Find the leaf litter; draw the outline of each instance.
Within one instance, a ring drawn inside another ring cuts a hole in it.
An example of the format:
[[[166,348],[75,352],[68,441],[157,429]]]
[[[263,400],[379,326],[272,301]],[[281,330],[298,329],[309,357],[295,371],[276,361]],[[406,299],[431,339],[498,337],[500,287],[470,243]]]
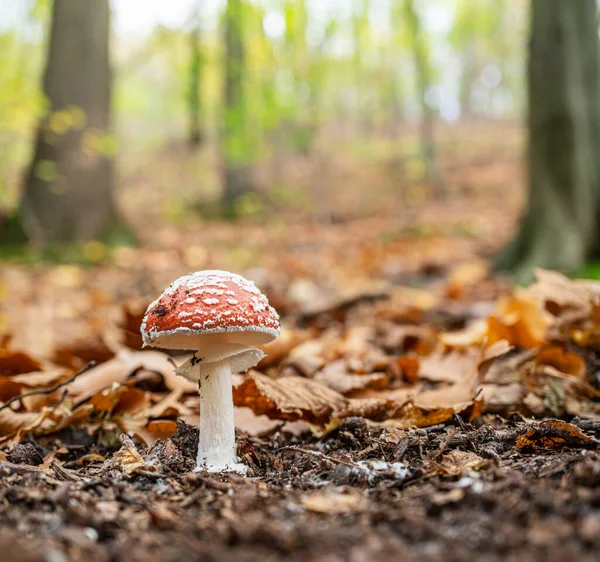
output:
[[[575,502],[574,516],[587,530],[569,546],[583,561],[598,543],[586,498],[600,481],[600,391],[597,383],[600,283],[571,280],[555,272],[537,271],[537,281],[528,288],[511,290],[479,263],[465,265],[425,290],[393,285],[384,288],[367,285],[337,294],[330,288],[310,303],[321,280],[294,286],[276,275],[264,279],[275,300],[283,303],[284,329],[280,338],[264,348],[266,359],[247,375],[236,378],[233,394],[237,412],[240,457],[249,467],[249,479],[217,478],[188,472],[194,466],[198,401],[195,386],[173,372],[188,357],[141,349],[137,333],[145,300],[124,303],[105,294],[87,293],[81,280],[67,270],[55,275],[59,288],[81,287],[66,313],[71,327],[30,348],[21,342],[33,341],[17,329],[0,344],[0,480],[4,507],[0,507],[0,530],[7,533],[13,528],[40,538],[30,549],[45,543],[77,560],[101,553],[111,543],[115,560],[126,559],[123,537],[143,536],[138,552],[152,553],[155,547],[167,561],[166,541],[178,541],[172,553],[193,552],[222,559],[225,553],[258,557],[270,552],[293,559],[318,559],[321,552],[343,552],[363,546],[368,553],[403,552],[408,543],[421,560],[436,559],[427,554],[426,544],[445,544],[462,560],[471,547],[445,540],[431,523],[448,506],[460,506],[464,514],[451,525],[476,525],[482,534],[500,524],[506,534],[520,527],[519,510],[497,522],[502,506],[523,494],[544,495],[559,513],[561,502]],[[532,502],[528,532],[535,534],[548,515],[548,507]],[[347,530],[335,526],[327,537],[311,517],[343,517]],[[44,522],[29,518],[29,506],[42,505],[48,495],[51,507]],[[68,523],[70,507],[63,497],[75,497],[83,523]],[[54,525],[63,530],[44,540],[39,530]],[[88,318],[82,312],[99,301],[102,311]],[[155,543],[147,532],[153,528],[165,542]],[[210,532],[217,532],[213,545],[204,544]],[[84,506],[96,504],[96,514],[86,514]],[[74,377],[90,360],[98,363]],[[557,478],[568,487],[560,491],[554,486]]]

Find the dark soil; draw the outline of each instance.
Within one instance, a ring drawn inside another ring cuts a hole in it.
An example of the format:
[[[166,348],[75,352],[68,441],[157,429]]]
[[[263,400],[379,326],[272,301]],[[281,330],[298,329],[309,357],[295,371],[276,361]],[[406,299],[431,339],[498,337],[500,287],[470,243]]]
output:
[[[321,440],[304,435],[300,438],[280,433],[267,438],[239,437],[239,453],[250,468],[248,476],[193,473],[196,431],[182,423],[173,439],[157,443],[149,452],[139,448],[148,465],[127,476],[108,450],[95,444],[66,446],[69,452],[48,467],[40,466],[40,450],[66,444],[58,441],[15,446],[7,462],[0,463],[0,560],[8,562],[35,561],[173,561],[192,560],[383,561],[387,560],[420,561],[597,561],[600,555],[600,457],[595,441],[600,425],[584,421],[578,425],[589,439],[556,437],[557,430],[548,438],[542,429],[530,435],[529,447],[516,447],[516,438],[532,429],[521,419],[495,420],[479,428],[450,425],[404,431],[393,428],[376,428],[352,417]],[[479,463],[476,469],[448,464],[451,451],[468,451]]]

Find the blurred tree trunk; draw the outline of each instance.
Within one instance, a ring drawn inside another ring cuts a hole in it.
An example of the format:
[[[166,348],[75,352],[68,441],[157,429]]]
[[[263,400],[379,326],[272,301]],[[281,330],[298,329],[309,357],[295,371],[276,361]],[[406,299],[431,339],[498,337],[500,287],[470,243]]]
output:
[[[198,3],[195,11],[193,28],[190,33],[190,60],[189,77],[188,100],[189,128],[189,144],[193,147],[197,147],[201,145],[203,138],[201,122],[201,96],[200,91],[202,63],[200,16],[200,3]]]
[[[42,87],[50,105],[50,111],[41,121],[38,128],[34,155],[27,173],[20,215],[27,237],[36,244],[77,242],[110,236],[121,224],[113,198],[114,182],[114,139],[110,133],[110,93],[111,77],[109,63],[109,0],[54,0],[49,48]]]
[[[529,95],[528,134],[529,203],[516,238],[498,262],[499,269],[513,269],[518,279],[531,277],[533,266],[572,271],[582,266],[598,249],[600,208],[600,162],[598,158],[600,146],[600,91],[599,50],[595,0],[581,0],[565,2],[561,0],[532,0],[532,21],[528,71]]]
[[[224,135],[223,144],[224,157],[223,172],[223,202],[226,208],[231,208],[235,201],[240,195],[253,190],[253,185],[250,166],[247,160],[246,132],[247,120],[247,111],[244,93],[245,59],[243,29],[243,0],[227,0],[224,19],[225,51],[225,98],[223,131]]]
[[[404,14],[413,54],[416,74],[416,84],[419,101],[421,108],[421,132],[422,154],[425,167],[426,179],[433,190],[434,196],[442,197],[442,182],[437,168],[436,155],[436,147],[434,131],[434,114],[427,100],[427,94],[431,84],[431,72],[427,45],[419,16],[415,10],[414,0],[403,0]]]

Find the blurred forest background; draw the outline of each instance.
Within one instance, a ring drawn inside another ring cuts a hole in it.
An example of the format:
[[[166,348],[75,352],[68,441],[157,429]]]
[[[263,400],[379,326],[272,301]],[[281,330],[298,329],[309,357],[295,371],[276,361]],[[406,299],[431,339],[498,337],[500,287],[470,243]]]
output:
[[[175,0],[171,2],[119,0],[107,1],[55,3],[56,43],[52,38],[52,2],[45,0],[0,1],[0,205],[4,213],[4,239],[18,240],[23,233],[39,247],[50,243],[106,239],[117,215],[108,199],[114,196],[127,223],[144,239],[147,228],[221,216],[263,221],[313,220],[323,224],[376,215],[400,215],[436,202],[458,202],[478,196],[494,208],[500,200],[513,220],[520,204],[525,75],[528,5],[522,0],[234,0],[223,1]],[[73,169],[54,152],[63,144],[75,143],[87,167],[69,188]],[[454,227],[468,236],[487,226],[465,219]],[[23,192],[22,226],[8,218],[18,206]],[[37,124],[41,118],[42,143],[32,164]],[[102,60],[110,30],[110,59]],[[43,77],[49,50],[53,59]],[[38,184],[47,194],[39,196]]]

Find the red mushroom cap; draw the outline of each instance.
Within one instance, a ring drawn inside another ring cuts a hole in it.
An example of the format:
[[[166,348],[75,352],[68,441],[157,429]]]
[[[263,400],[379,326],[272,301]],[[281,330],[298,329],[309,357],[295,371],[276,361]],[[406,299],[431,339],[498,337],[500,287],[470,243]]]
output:
[[[174,349],[197,349],[215,343],[232,343],[247,346],[264,344],[274,339],[279,333],[279,315],[268,303],[267,299],[252,282],[239,275],[219,270],[208,270],[189,274],[178,279],[169,286],[156,301],[149,306],[141,327],[142,337],[145,345]]]

